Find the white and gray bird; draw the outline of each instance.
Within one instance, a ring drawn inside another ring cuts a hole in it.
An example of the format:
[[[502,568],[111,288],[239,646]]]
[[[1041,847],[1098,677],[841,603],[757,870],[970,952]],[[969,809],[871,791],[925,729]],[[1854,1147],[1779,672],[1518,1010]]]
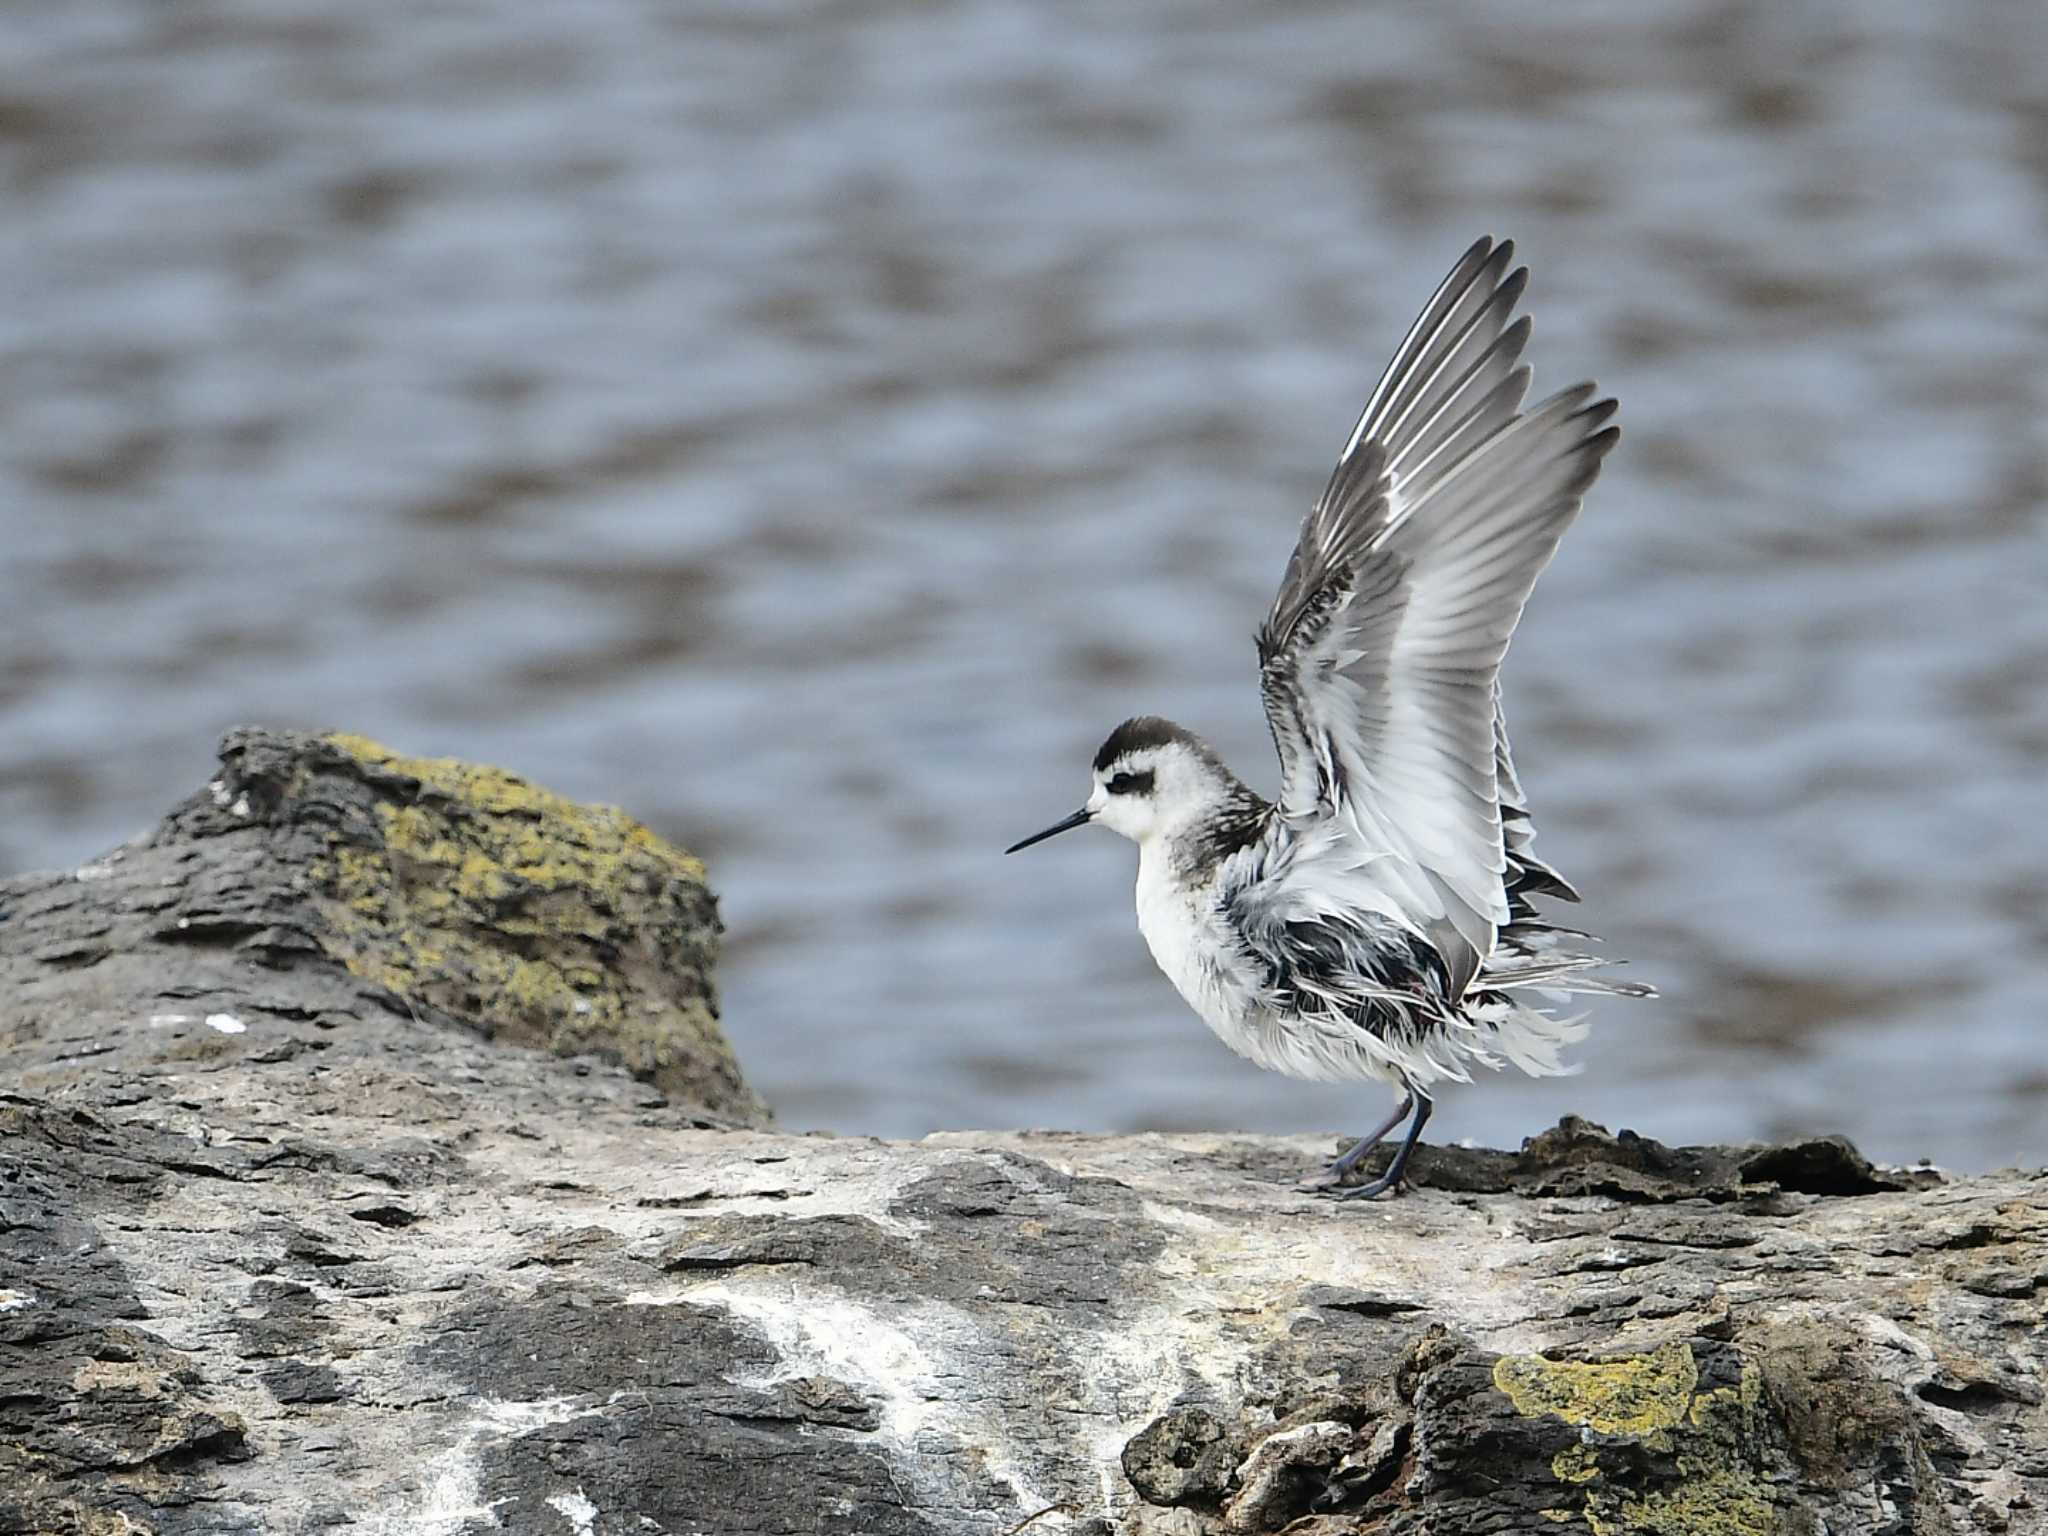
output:
[[[1525,410],[1527,318],[1513,319],[1527,269],[1509,270],[1513,245],[1486,238],[1470,248],[1422,311],[1366,404],[1323,494],[1311,509],[1257,642],[1265,714],[1281,761],[1280,794],[1271,804],[1251,790],[1195,734],[1156,716],[1124,721],[1097,752],[1087,805],[1007,852],[1096,821],[1138,843],[1137,920],[1153,956],[1179,992],[1228,1047],[1263,1067],[1305,1080],[1382,1080],[1403,1094],[1390,1118],[1304,1186],[1367,1198],[1397,1186],[1442,1081],[1467,1082],[1471,1064],[1564,1074],[1561,1048],[1585,1035],[1584,1022],[1552,1011],[1567,994],[1651,995],[1651,989],[1591,975],[1604,961],[1563,947],[1587,936],[1546,922],[1530,898],[1579,899],[1570,884],[1533,854],[1530,814],[1513,765],[1499,699],[1499,667],[1530,593],[1617,438],[1616,403],[1582,383]],[[1381,1177],[1348,1188],[1343,1181],[1375,1145],[1411,1115],[1408,1130]]]

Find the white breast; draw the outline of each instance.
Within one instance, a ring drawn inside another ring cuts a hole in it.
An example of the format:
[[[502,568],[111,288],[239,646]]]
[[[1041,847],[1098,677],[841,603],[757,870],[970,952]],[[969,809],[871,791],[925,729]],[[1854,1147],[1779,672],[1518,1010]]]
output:
[[[1169,859],[1158,841],[1141,845],[1136,892],[1137,923],[1156,962],[1190,1006],[1218,1033],[1237,999],[1224,977],[1219,961],[1223,939],[1212,890],[1182,887],[1172,878]]]
[[[1260,1001],[1258,983],[1219,910],[1213,885],[1188,887],[1175,880],[1170,857],[1157,841],[1141,845],[1136,895],[1138,925],[1157,964],[1193,1010],[1229,1048],[1269,1069],[1300,1075],[1290,1060],[1280,1023]]]

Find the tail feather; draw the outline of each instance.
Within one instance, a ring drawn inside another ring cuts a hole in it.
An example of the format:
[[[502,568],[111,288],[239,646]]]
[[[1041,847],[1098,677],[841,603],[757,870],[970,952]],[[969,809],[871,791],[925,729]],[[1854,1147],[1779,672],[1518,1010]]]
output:
[[[1603,957],[1565,954],[1547,954],[1537,957],[1511,959],[1499,956],[1498,950],[1480,974],[1479,985],[1491,988],[1508,989],[1532,988],[1569,994],[1591,994],[1639,998],[1656,997],[1655,987],[1640,983],[1616,981],[1587,974],[1593,970],[1623,963]]]
[[[1497,1070],[1501,1056],[1528,1076],[1573,1076],[1582,1068],[1564,1060],[1563,1049],[1585,1038],[1589,1028],[1583,1016],[1561,1017],[1502,997],[1474,1011],[1479,1022],[1489,1028],[1483,1045],[1468,1046],[1473,1056]]]

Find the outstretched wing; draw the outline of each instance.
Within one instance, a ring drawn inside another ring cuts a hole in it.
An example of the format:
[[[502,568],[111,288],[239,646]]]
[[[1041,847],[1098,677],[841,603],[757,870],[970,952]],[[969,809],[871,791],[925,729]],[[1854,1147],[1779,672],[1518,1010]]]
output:
[[[1556,870],[1534,855],[1532,846],[1536,835],[1526,797],[1513,762],[1497,680],[1495,690],[1495,735],[1497,791],[1502,819],[1508,902],[1511,922],[1535,921],[1535,912],[1527,898],[1540,894],[1575,903],[1581,899],[1577,890]]]
[[[1497,670],[1529,594],[1619,432],[1606,424],[1616,407],[1582,384],[1519,414],[1530,376],[1519,362],[1529,322],[1509,319],[1527,274],[1507,271],[1512,246],[1479,241],[1428,304],[1376,389],[1326,489],[1309,516],[1259,641],[1266,710],[1282,763],[1281,811],[1291,818],[1342,817],[1373,855],[1373,876],[1445,956],[1457,993],[1472,978],[1508,915],[1509,842],[1526,851],[1526,818],[1498,719]],[[1503,835],[1504,783],[1510,832]]]

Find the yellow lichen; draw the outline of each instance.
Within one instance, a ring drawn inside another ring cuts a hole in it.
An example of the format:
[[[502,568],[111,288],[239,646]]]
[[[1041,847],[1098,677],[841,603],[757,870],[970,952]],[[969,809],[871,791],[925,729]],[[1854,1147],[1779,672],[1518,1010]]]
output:
[[[1689,1423],[1695,1428],[1729,1436],[1741,1433],[1760,1408],[1762,1400],[1762,1379],[1758,1372],[1745,1365],[1737,1388],[1722,1387],[1695,1396],[1688,1412]]]
[[[1525,1417],[1547,1413],[1607,1435],[1645,1436],[1672,1428],[1684,1419],[1699,1377],[1690,1346],[1680,1340],[1644,1355],[1594,1362],[1552,1361],[1540,1356],[1502,1356],[1493,1371],[1495,1384]]]
[[[496,1036],[569,1054],[596,1048],[660,1083],[676,1065],[676,1084],[701,1097],[713,1077],[751,1106],[719,1027],[708,980],[716,918],[703,894],[703,864],[613,807],[581,805],[498,769],[458,761],[405,757],[361,736],[333,733],[324,743],[363,765],[377,797],[349,822],[322,832],[328,846],[311,870],[331,934],[322,942],[348,969],[419,1011],[437,1010],[474,1021]],[[663,983],[688,973],[688,948],[700,944],[705,981],[695,994]]]
[[[1600,1475],[1597,1454],[1590,1446],[1575,1444],[1558,1453],[1552,1460],[1552,1474],[1562,1482],[1579,1483],[1590,1481]]]
[[[1695,1469],[1672,1491],[1621,1499],[1611,1512],[1595,1508],[1598,1501],[1588,1501],[1587,1522],[1595,1536],[1774,1536],[1781,1528],[1775,1512],[1748,1474],[1730,1468]]]
[[[1591,1362],[1552,1361],[1538,1356],[1508,1356],[1495,1363],[1494,1382],[1523,1415],[1551,1415],[1595,1435],[1633,1440],[1653,1451],[1673,1453],[1677,1477],[1670,1487],[1642,1495],[1614,1485],[1602,1474],[1598,1446],[1581,1442],[1555,1454],[1550,1470],[1561,1483],[1585,1485],[1584,1519],[1595,1536],[1773,1536],[1782,1528],[1762,1482],[1744,1461],[1743,1444],[1761,1407],[1761,1382],[1746,1366],[1738,1386],[1698,1391],[1698,1367],[1689,1345],[1679,1341],[1643,1355]]]
[[[502,831],[500,849],[517,873],[526,877],[587,880],[619,877],[633,855],[648,855],[701,881],[705,873],[701,862],[663,839],[615,807],[577,803],[497,768],[455,760],[403,756],[368,738],[350,733],[330,733],[321,739],[365,764],[394,771],[419,782],[423,792],[448,798],[482,814],[524,819]],[[401,839],[409,833],[423,855],[450,858],[457,850],[442,838],[443,824],[415,807],[386,809]]]

